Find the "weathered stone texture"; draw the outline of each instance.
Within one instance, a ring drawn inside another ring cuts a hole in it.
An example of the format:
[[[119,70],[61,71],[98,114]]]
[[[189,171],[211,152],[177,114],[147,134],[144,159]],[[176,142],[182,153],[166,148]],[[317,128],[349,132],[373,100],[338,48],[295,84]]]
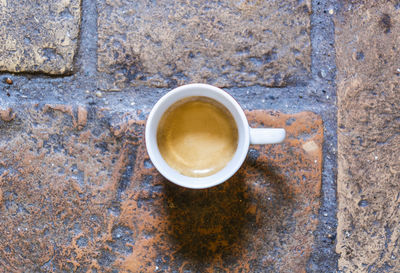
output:
[[[81,14],[80,5],[81,0],[49,0],[43,1],[17,0],[0,0],[0,71],[17,72],[42,72],[50,74],[62,74],[73,71],[73,59],[77,46],[77,42],[79,34],[80,18]]]
[[[311,251],[320,203],[323,128],[320,116],[307,112],[291,115],[265,111],[254,111],[247,113],[252,126],[278,126],[287,128],[288,136],[284,144],[252,147],[244,165],[234,177],[220,186],[205,190],[183,189],[163,179],[153,167],[147,155],[143,139],[144,122],[136,121],[138,113],[115,113],[102,109],[53,105],[34,105],[6,111],[6,119],[0,122],[0,266],[7,272],[90,272],[95,269],[99,272],[179,272],[304,272]]]
[[[90,267],[98,272],[111,272],[115,261],[132,252],[134,241],[132,230],[119,221],[120,207],[119,200],[129,184],[137,148],[142,138],[143,123],[137,121],[124,131],[124,136],[115,137],[112,130],[113,116],[105,111],[62,105],[36,105],[13,110],[5,110],[8,114],[0,122],[0,212],[0,268],[7,272],[91,272]],[[121,114],[117,120],[125,119]],[[13,119],[8,118],[12,114]]]
[[[371,1],[364,3],[348,3],[343,5],[342,9],[335,19],[336,43],[338,74],[338,231],[337,251],[340,255],[338,268],[345,272],[400,272],[400,231],[399,227],[400,215],[400,98],[400,65],[399,61],[400,51],[400,17],[398,1],[388,1],[384,3]]]
[[[310,71],[310,22],[311,4],[309,0],[303,1],[292,0],[288,1],[236,1],[232,0],[214,1],[204,1],[168,0],[164,1],[124,0],[118,1],[100,0],[98,11],[98,71],[114,74],[114,82],[107,87],[114,90],[130,85],[145,85],[159,87],[173,86],[196,82],[213,84],[221,87],[258,85],[269,86],[283,86],[306,80]]]

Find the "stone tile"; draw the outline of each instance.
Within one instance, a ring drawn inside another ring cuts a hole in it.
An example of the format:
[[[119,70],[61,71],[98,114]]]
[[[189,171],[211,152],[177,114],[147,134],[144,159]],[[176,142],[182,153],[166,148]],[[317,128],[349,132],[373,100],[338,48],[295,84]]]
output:
[[[81,14],[80,6],[81,0],[65,0],[31,1],[0,0],[0,71],[17,72],[42,72],[50,74],[64,74],[73,70],[73,59],[77,46],[77,42],[79,34],[80,18]]]
[[[398,272],[400,268],[400,249],[398,243],[400,235],[398,225],[400,218],[399,201],[400,183],[400,95],[399,91],[400,69],[399,59],[400,49],[400,16],[397,1],[388,1],[383,4],[379,4],[372,1],[362,3],[346,3],[335,19],[337,65],[338,69],[338,214],[337,251],[340,255],[338,268],[346,272]]]
[[[0,211],[0,268],[8,272],[91,272],[90,268],[94,268],[101,272],[110,272],[114,262],[133,250],[134,235],[130,229],[119,223],[120,209],[120,201],[129,185],[132,172],[132,165],[134,161],[142,133],[143,123],[137,122],[124,131],[124,136],[115,137],[110,124],[114,120],[113,115],[100,109],[90,109],[61,105],[33,105],[10,110],[10,108],[2,110],[0,125]],[[121,176],[118,172],[125,168]],[[118,119],[123,120],[122,114]]]
[[[236,1],[232,0],[216,1],[200,1],[171,0],[163,1],[127,0],[116,1],[99,0],[98,9],[98,71],[114,74],[111,83],[104,83],[102,88],[116,89],[131,85],[138,86],[143,85],[159,87],[168,87],[195,82],[210,83],[221,87],[258,85],[267,86],[284,86],[306,80],[309,74],[311,61],[310,28],[311,0],[299,1],[295,0],[283,1]]]
[[[0,162],[0,264],[7,272],[24,271],[67,271],[86,272],[96,268],[98,272],[111,272],[116,269],[129,272],[304,272],[313,244],[313,232],[317,226],[317,215],[320,204],[323,128],[321,117],[309,112],[290,115],[269,111],[250,111],[247,115],[252,126],[284,126],[289,134],[285,143],[279,145],[253,146],[244,165],[234,177],[220,186],[205,190],[189,190],[178,187],[165,180],[155,171],[146,153],[143,136],[144,122],[137,119],[142,113],[118,113],[105,109],[60,105],[28,105],[1,110]]]

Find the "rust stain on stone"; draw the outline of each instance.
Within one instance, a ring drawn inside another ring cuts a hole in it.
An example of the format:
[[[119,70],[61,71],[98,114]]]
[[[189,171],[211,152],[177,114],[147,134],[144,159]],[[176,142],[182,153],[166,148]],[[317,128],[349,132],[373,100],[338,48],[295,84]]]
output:
[[[188,270],[196,272],[216,272],[224,270],[228,272],[305,272],[313,240],[312,231],[316,229],[321,182],[323,129],[322,121],[317,115],[310,113],[287,115],[278,112],[252,111],[247,113],[251,125],[255,127],[285,127],[288,132],[288,139],[281,145],[253,146],[245,163],[236,175],[225,183],[215,188],[194,191],[178,187],[164,180],[150,164],[143,144],[139,147],[135,168],[134,177],[130,180],[136,184],[129,193],[129,198],[121,204],[121,220],[135,232],[135,246],[132,253],[117,265],[131,272],[141,272],[162,270],[184,272]],[[312,140],[318,148],[318,152],[311,154],[305,153],[301,146]]]
[[[88,113],[85,107],[81,106],[78,106],[77,109],[69,105],[60,105],[58,104],[54,105],[46,104],[43,109],[44,114],[50,110],[54,110],[59,111],[66,114],[70,115],[72,119],[73,125],[73,126],[79,130],[82,130],[85,125],[86,125],[88,116]],[[76,112],[76,116],[75,114],[74,112]]]
[[[58,104],[54,105],[46,104],[43,109],[44,114],[45,113],[49,111],[49,109],[61,111],[62,112],[70,115],[73,116],[73,107],[69,105],[60,105]]]
[[[252,146],[243,167],[228,181],[220,186],[205,190],[190,190],[178,187],[164,179],[154,168],[147,155],[144,142],[144,122],[135,120],[135,115],[130,113],[117,114],[97,108],[87,109],[91,114],[84,127],[80,129],[73,123],[72,106],[40,106],[16,109],[24,125],[16,129],[6,129],[0,137],[0,188],[3,201],[0,210],[0,264],[7,272],[30,271],[86,271],[111,272],[117,268],[121,272],[273,272],[304,272],[313,242],[313,232],[316,228],[320,194],[323,129],[321,117],[309,112],[290,115],[269,111],[252,111],[247,113],[251,125],[255,127],[285,127],[288,133],[286,141],[278,145]],[[312,140],[318,147],[318,152],[306,153],[301,146]]]
[[[76,125],[80,131],[86,124],[87,122],[87,115],[88,115],[87,111],[84,107],[80,106],[78,106],[77,113],[77,119],[75,123],[75,127]]]
[[[4,110],[0,109],[0,117],[3,121],[7,122],[11,121],[15,118],[16,114],[14,113],[12,113],[12,108],[8,108]]]

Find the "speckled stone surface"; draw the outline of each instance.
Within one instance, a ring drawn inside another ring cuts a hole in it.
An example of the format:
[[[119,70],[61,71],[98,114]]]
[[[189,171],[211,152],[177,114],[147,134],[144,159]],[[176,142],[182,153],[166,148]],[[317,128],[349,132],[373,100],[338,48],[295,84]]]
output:
[[[336,46],[338,73],[338,216],[337,251],[340,255],[338,268],[344,272],[400,272],[400,248],[399,244],[400,232],[399,226],[400,216],[400,95],[399,89],[400,77],[400,65],[399,61],[400,51],[400,7],[398,1],[387,1],[383,2],[367,1],[364,5],[361,1],[345,3],[335,19],[336,33]]]
[[[143,140],[144,121],[141,112],[118,112],[92,107],[42,104],[1,109],[0,163],[0,266],[7,272],[86,272],[95,269],[99,272],[227,272],[304,272],[312,249],[320,202],[323,130],[322,119],[309,111],[291,115],[270,111],[250,111],[247,115],[252,126],[286,127],[287,138],[284,144],[252,147],[243,166],[235,176],[220,186],[205,190],[189,190],[178,187],[163,179],[153,167],[148,158]]]
[[[0,0],[0,71],[17,72],[42,72],[55,75],[72,72],[73,68],[73,60],[77,47],[77,43],[79,32],[81,12],[80,8],[81,0],[49,0],[43,1],[17,0]]]
[[[214,84],[220,87],[261,85],[266,86],[283,86],[304,83],[309,76],[311,63],[310,26],[311,0],[299,1],[295,0],[283,1],[276,0],[268,1],[245,1],[225,0],[221,1],[183,0],[148,1],[142,0],[122,0],[118,1],[98,0],[98,71],[112,74],[112,80],[104,80],[101,85],[103,89],[117,90],[130,85],[145,85],[159,87],[168,87],[195,82]]]

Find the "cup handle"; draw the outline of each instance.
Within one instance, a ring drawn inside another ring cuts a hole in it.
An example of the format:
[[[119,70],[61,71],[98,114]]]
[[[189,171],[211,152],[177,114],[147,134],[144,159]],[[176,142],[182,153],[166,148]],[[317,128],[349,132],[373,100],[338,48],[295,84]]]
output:
[[[250,128],[250,144],[272,144],[281,143],[285,139],[286,133],[285,129],[281,128]]]

